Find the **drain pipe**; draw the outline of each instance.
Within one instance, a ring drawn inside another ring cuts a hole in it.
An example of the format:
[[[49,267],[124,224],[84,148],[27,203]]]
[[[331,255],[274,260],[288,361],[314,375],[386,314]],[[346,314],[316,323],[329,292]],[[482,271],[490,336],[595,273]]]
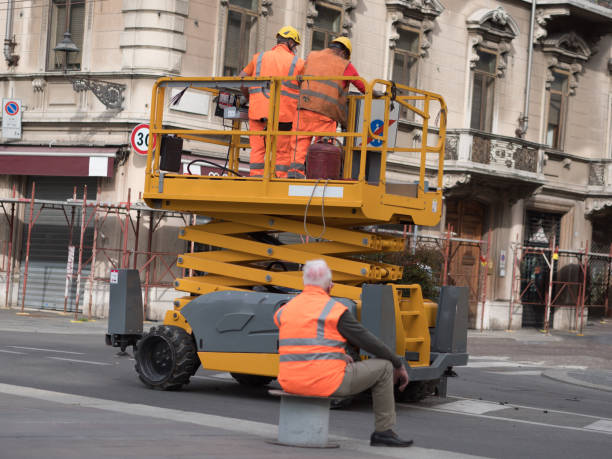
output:
[[[4,43],[4,56],[7,63],[9,67],[16,66],[19,60],[19,55],[14,54],[16,43],[13,37],[13,22],[14,0],[8,0],[7,5],[7,10],[6,31]]]
[[[524,138],[528,128],[528,115],[530,96],[531,77],[532,69],[533,51],[534,45],[533,47],[534,32],[536,12],[537,0],[532,0],[528,49],[528,62],[526,78],[525,97],[524,108],[519,119],[519,126],[515,132],[518,138]]]

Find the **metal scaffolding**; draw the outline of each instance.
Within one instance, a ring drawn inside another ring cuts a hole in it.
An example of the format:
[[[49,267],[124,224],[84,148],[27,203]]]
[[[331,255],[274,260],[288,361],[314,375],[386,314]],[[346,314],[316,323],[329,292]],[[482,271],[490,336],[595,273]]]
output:
[[[581,337],[584,327],[584,308],[603,308],[603,316],[608,317],[608,296],[610,289],[610,274],[612,267],[612,245],[609,254],[589,252],[589,242],[585,242],[582,250],[562,250],[557,246],[555,237],[553,237],[548,248],[530,246],[517,243],[512,244],[512,255],[513,261],[511,294],[509,312],[509,330],[512,325],[513,316],[518,305],[535,305],[544,307],[543,332],[548,333],[550,328],[551,313],[556,308],[565,307],[574,308],[574,329]],[[525,269],[527,257],[536,257],[543,261],[545,270],[539,265],[531,272]],[[599,262],[599,269],[597,273],[597,282],[594,276],[592,267],[595,261]],[[593,294],[596,289],[602,294]]]
[[[8,238],[0,243],[2,254],[0,270],[6,272],[5,299],[5,307],[10,308],[10,293],[14,283],[22,289],[20,309],[22,313],[26,305],[32,230],[42,212],[50,209],[62,211],[66,220],[69,237],[67,252],[66,286],[63,313],[67,312],[68,297],[70,288],[76,281],[75,320],[78,316],[81,299],[81,283],[83,279],[83,267],[87,265],[91,267],[88,279],[89,283],[88,308],[87,316],[91,317],[95,281],[109,283],[109,276],[96,277],[96,266],[106,262],[111,269],[126,268],[138,269],[143,280],[145,317],[150,300],[150,288],[155,287],[172,288],[175,279],[179,274],[176,262],[178,252],[153,251],[153,235],[165,218],[180,218],[184,224],[196,217],[189,214],[148,208],[140,199],[132,203],[130,189],[126,201],[117,203],[100,201],[101,192],[99,185],[95,200],[87,200],[88,191],[85,185],[83,189],[83,199],[77,199],[77,190],[75,186],[72,199],[61,201],[40,200],[36,198],[36,184],[33,182],[30,198],[17,197],[14,186],[10,198],[0,198],[0,203],[8,228]],[[110,215],[116,216],[119,222],[120,242],[119,247],[99,247],[98,242],[100,231]],[[22,257],[24,265],[20,279],[15,279],[14,273],[17,260],[14,244],[18,215],[23,215],[23,225],[27,227],[27,233],[22,244],[26,253]],[[140,250],[141,227],[148,218],[147,245],[146,250]],[[84,245],[84,236],[86,229],[93,224],[93,243],[91,247]],[[80,230],[78,253],[73,243],[73,237],[75,228]],[[76,209],[80,209],[80,223],[75,227]],[[73,256],[77,256],[77,268],[74,274],[73,265]],[[90,251],[91,255],[86,258],[85,253]],[[111,255],[116,254],[116,261]]]

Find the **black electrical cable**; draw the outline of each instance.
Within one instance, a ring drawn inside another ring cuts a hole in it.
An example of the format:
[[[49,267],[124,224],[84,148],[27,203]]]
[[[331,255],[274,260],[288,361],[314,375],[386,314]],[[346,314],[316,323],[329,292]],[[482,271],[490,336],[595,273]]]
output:
[[[201,162],[211,165],[224,171],[229,173],[230,172],[238,176],[242,177],[242,175],[238,172],[228,168],[206,160],[202,159],[197,159],[190,162],[187,167],[189,174],[192,174],[190,168],[194,163]]]

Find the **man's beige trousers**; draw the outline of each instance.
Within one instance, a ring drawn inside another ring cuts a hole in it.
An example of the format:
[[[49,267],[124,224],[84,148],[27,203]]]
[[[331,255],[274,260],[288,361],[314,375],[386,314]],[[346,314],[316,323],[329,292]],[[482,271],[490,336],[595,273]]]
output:
[[[347,365],[342,383],[332,396],[346,396],[355,395],[371,388],[375,421],[375,430],[381,432],[392,428],[396,423],[395,404],[393,386],[393,367],[390,361],[382,359],[375,358],[356,362]]]

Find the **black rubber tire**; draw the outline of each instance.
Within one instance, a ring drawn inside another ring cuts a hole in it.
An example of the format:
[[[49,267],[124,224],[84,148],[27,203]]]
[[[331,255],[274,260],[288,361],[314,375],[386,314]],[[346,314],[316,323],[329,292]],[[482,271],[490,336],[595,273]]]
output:
[[[426,397],[435,393],[435,388],[438,381],[436,380],[429,381],[411,381],[406,388],[401,392],[396,386],[394,392],[396,402],[412,403],[421,401]]]
[[[271,382],[275,378],[267,376],[255,375],[248,374],[236,373],[231,372],[231,375],[236,381],[242,385],[250,387],[259,387],[264,386]]]
[[[135,358],[135,369],[140,379],[147,387],[159,390],[176,390],[189,383],[189,379],[196,371],[197,354],[194,340],[185,330],[179,327],[162,325],[153,328],[143,335],[136,345]]]

